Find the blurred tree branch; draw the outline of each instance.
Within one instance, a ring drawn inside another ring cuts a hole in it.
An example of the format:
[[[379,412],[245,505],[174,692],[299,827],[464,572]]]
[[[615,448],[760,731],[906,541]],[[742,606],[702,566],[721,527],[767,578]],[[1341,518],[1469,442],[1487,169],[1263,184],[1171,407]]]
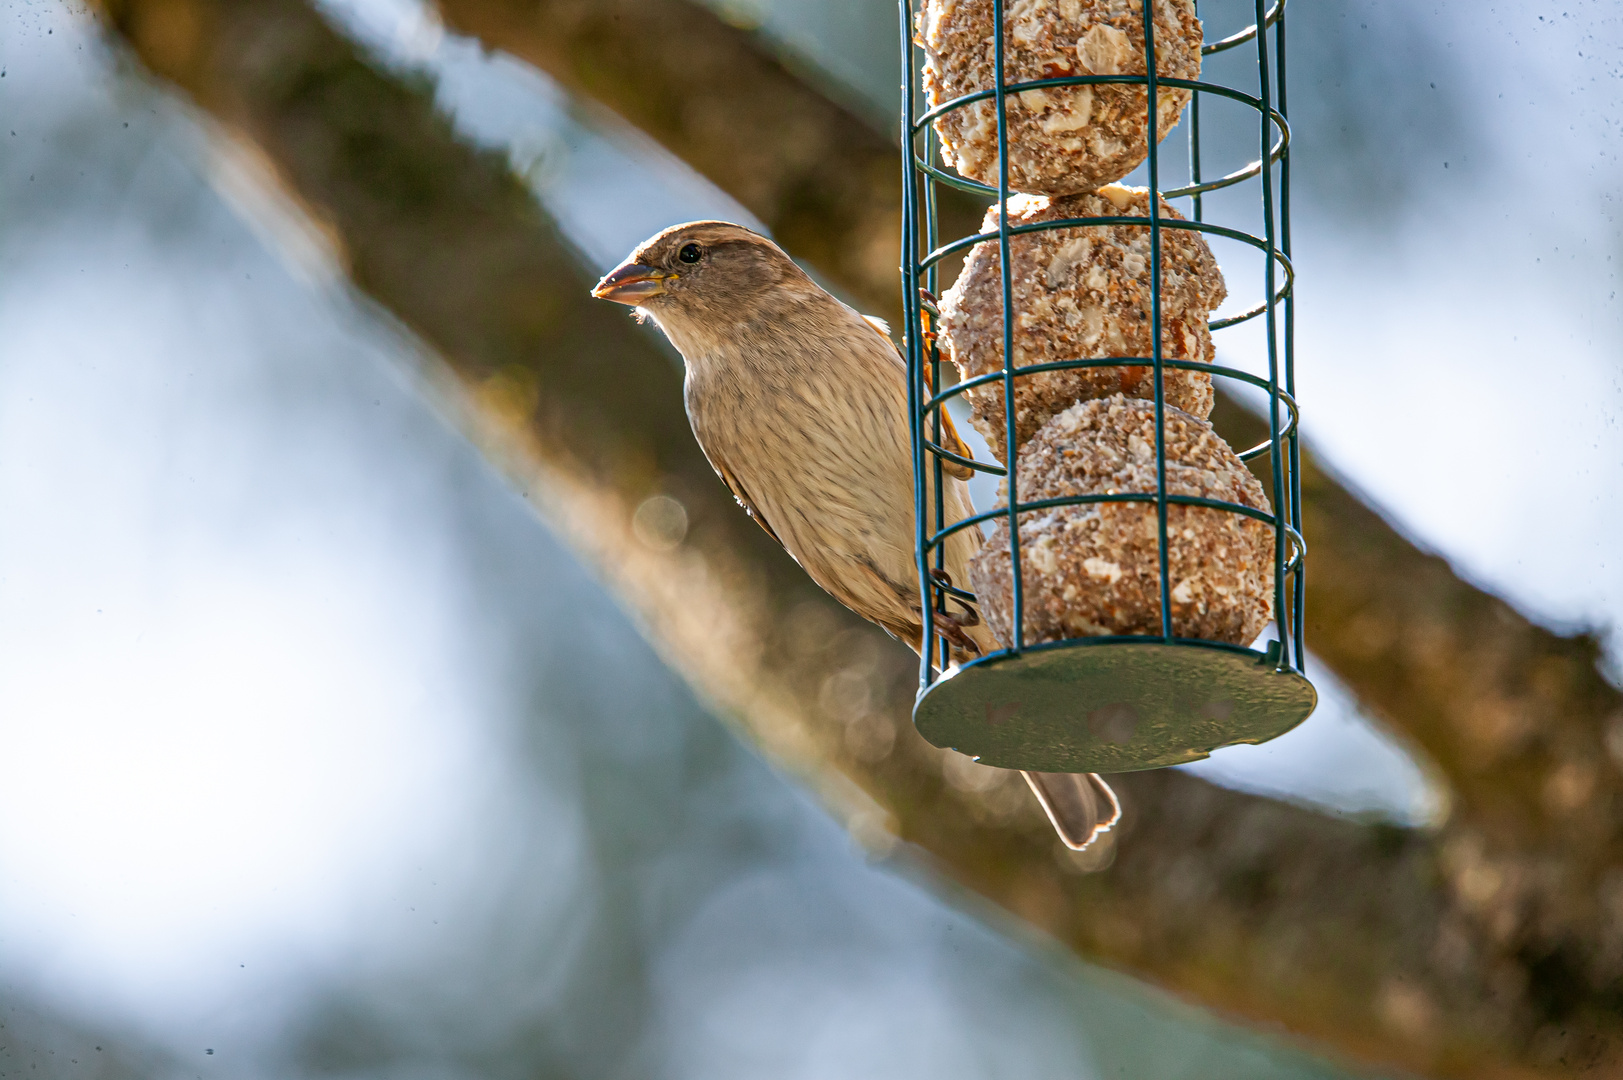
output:
[[[936,854],[946,872],[1079,950],[1232,1013],[1279,1024],[1357,1056],[1456,1077],[1610,1074],[1623,1036],[1623,860],[1619,860],[1619,774],[1606,742],[1623,724],[1619,695],[1596,674],[1594,642],[1542,631],[1416,548],[1317,467],[1307,473],[1311,640],[1318,653],[1433,756],[1454,789],[1455,814],[1435,835],[1339,820],[1167,772],[1119,777],[1129,813],[1113,867],[1090,875],[1057,847],[1016,782],[925,746],[906,723],[914,676],[910,657],[828,601],[734,508],[690,439],[673,364],[616,309],[591,301],[563,243],[501,158],[460,144],[422,86],[377,71],[298,0],[105,0],[107,18],[148,68],[175,84],[263,158],[269,171],[333,237],[356,284],[418,332],[447,361],[449,398],[469,429],[610,582],[668,659],[781,763],[807,776],[876,845],[890,831]],[[680,0],[609,0],[548,4],[525,0],[446,0],[450,19],[608,102],[739,197],[800,254],[868,304],[893,303],[898,172],[889,143],[803,85],[745,34]],[[677,548],[640,542],[631,521],[640,501],[662,491],[685,502],[692,530]],[[1221,421],[1238,440],[1255,421],[1227,406]]]
[[[728,24],[697,3],[629,0],[452,0],[438,5],[451,27],[530,62],[573,91],[606,105],[661,143],[755,213],[787,251],[817,267],[864,308],[891,319],[900,313],[899,249],[902,175],[897,145],[796,77],[749,32]],[[965,233],[977,229],[986,205],[954,191],[943,208],[945,228]]]

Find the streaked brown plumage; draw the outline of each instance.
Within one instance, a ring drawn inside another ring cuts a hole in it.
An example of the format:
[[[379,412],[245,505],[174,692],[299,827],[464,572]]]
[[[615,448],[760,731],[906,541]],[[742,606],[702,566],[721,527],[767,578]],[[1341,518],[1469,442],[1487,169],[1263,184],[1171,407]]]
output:
[[[922,634],[914,545],[914,504],[905,365],[886,332],[819,287],[771,241],[737,225],[698,221],[668,229],[647,241],[597,286],[593,295],[633,306],[659,325],[686,361],[685,404],[696,437],[713,467],[740,503],[830,595],[918,650]],[[1113,824],[1120,811],[1110,790],[1096,775],[1026,774],[1065,843],[1080,849]],[[944,628],[963,659],[1000,647],[973,610],[961,604]],[[965,528],[948,540],[945,563],[953,583],[966,582],[965,564],[979,546],[979,533]],[[952,477],[942,494],[948,522],[972,512],[966,484]]]

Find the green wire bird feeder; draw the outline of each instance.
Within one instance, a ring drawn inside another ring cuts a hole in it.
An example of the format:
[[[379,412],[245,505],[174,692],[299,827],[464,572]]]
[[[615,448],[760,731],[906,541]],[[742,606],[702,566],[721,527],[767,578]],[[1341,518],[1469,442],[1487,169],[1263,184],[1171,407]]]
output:
[[[1145,74],[1066,74],[1029,82],[1005,82],[1005,0],[993,0],[995,85],[921,110],[924,51],[914,33],[921,0],[900,0],[903,59],[904,218],[902,267],[906,318],[918,563],[925,645],[913,721],[925,739],[998,767],[1048,772],[1119,772],[1158,768],[1198,760],[1227,745],[1266,742],[1294,728],[1314,710],[1318,695],[1303,674],[1304,544],[1301,535],[1300,456],[1295,392],[1284,0],[1256,0],[1254,25],[1200,48],[1204,57],[1249,45],[1255,49],[1254,93],[1217,83],[1157,75],[1153,4],[1142,4]],[[1148,116],[1148,221],[1131,219],[1150,233],[1153,349],[1149,357],[1078,358],[1015,368],[1010,236],[1046,229],[1129,224],[1121,217],[1068,218],[1012,227],[1008,211],[997,215],[997,230],[946,240],[938,234],[938,194],[942,186],[968,191],[1006,207],[1010,197],[1007,98],[1023,92],[1099,84],[1145,86]],[[1157,509],[1161,634],[1027,642],[1019,517],[1061,506],[1109,502],[1149,503]],[[1042,371],[1103,366],[1150,369],[1154,375],[1157,491],[1093,494],[1020,503],[1016,487],[1015,388],[1020,380]],[[1272,531],[1273,618],[1278,634],[1263,650],[1174,636],[1168,546],[1168,506],[1202,506],[1262,520]],[[1265,331],[1267,378],[1231,367],[1163,357],[1161,229],[1188,229],[1248,245],[1262,254],[1262,302],[1248,311],[1208,322],[1213,332],[1260,318]],[[1192,368],[1266,392],[1271,437],[1238,456],[1246,461],[1265,457],[1272,511],[1167,492],[1164,372]],[[1002,369],[942,388],[939,343],[922,329],[933,308],[943,261],[980,243],[997,243],[1002,267]],[[943,574],[947,536],[998,519],[1006,521],[1013,617],[1007,647],[953,668],[942,628],[951,602],[975,597]],[[1008,466],[965,459],[944,449],[942,409],[956,395],[988,382],[1002,385]],[[996,110],[998,185],[978,183],[938,165],[937,117],[988,100]],[[1257,115],[1255,162],[1214,180],[1201,178],[1201,97],[1216,96],[1246,106]],[[1158,92],[1167,86],[1190,91],[1188,183],[1163,191],[1157,134]],[[954,522],[942,522],[943,456],[949,461],[1006,478],[1006,505]],[[1204,221],[1202,195],[1238,185],[1255,185],[1260,200],[1260,235]],[[1186,220],[1163,218],[1155,196],[1189,200]]]

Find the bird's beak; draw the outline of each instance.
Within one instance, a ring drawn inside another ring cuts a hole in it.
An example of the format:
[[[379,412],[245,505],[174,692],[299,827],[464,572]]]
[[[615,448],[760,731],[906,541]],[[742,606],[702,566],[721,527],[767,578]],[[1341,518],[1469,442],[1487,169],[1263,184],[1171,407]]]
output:
[[[637,306],[665,291],[664,282],[677,275],[672,273],[630,261],[621,265],[604,277],[593,290],[592,296],[631,306]]]

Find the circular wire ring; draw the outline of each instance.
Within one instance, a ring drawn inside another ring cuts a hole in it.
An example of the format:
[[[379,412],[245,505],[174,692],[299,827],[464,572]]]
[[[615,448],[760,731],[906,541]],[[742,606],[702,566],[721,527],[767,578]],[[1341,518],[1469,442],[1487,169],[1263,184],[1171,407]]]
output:
[[[1287,523],[1284,526],[1287,542],[1292,551],[1283,568],[1283,573],[1288,576],[1294,573],[1302,564],[1306,555],[1305,539],[1295,527]],[[937,578],[932,580],[932,587],[944,596],[951,596],[969,603],[979,604],[978,594],[951,585]],[[1203,500],[1193,503],[1219,509],[1248,510],[1240,504],[1231,504],[1213,500]],[[1100,499],[1099,501],[1141,501],[1154,502],[1154,494],[1145,494],[1137,498]],[[1196,497],[1168,496],[1169,503],[1175,503],[1182,499],[1192,500]],[[995,516],[1005,516],[1008,510],[1004,507],[988,512]],[[958,530],[956,526],[937,534],[941,539]],[[939,546],[940,540],[931,543],[931,549]],[[1043,504],[1031,504],[1039,508]],[[1022,512],[1027,508],[1023,503]],[[1271,517],[1264,520],[1273,521]]]
[[[1134,502],[1156,504],[1159,498],[1156,493],[1117,493],[1062,496],[1016,504],[1016,515],[1068,506]],[[1280,527],[1278,516],[1241,504],[1201,497],[1168,494],[1165,499],[1169,505],[1193,506],[1221,510],[1253,518],[1275,529]],[[932,551],[953,534],[965,528],[990,520],[1008,518],[1010,508],[1006,504],[990,510],[968,516],[929,535],[925,546]]]
[[[1256,23],[1252,25],[1228,37],[1210,44],[1203,44],[1201,51],[1202,56],[1215,54],[1254,40],[1259,32]],[[1274,5],[1265,15],[1263,27],[1271,27],[1278,21],[1285,7],[1286,0],[1277,0]]]
[[[1109,85],[1131,85],[1148,86],[1148,75],[1090,75],[1059,76],[1016,83],[1006,83],[1003,88],[1004,98],[1027,91],[1076,86]],[[1245,104],[1260,113],[1264,107],[1259,97],[1217,83],[1168,77],[1157,77],[1157,87],[1167,86],[1225,97]],[[928,125],[943,115],[974,103],[996,97],[998,92],[995,86],[962,94],[930,109],[913,122],[911,134],[915,137],[923,133]],[[1276,122],[1282,122],[1275,109],[1269,108]],[[995,193],[996,187],[987,190]]]
[[[1288,410],[1288,420],[1276,436],[1236,455],[1243,461],[1248,461],[1267,453],[1295,433],[1299,425],[1299,408],[1293,396],[1281,388],[1276,390],[1267,380],[1239,369],[1207,362],[1162,358],[1163,367],[1207,373],[1247,383],[1278,397]],[[1133,357],[1113,358],[1106,357],[1065,360],[1016,368],[1013,373],[1015,378],[1055,371],[1107,367],[1154,367],[1154,358]],[[921,418],[930,416],[947,401],[970,389],[1002,381],[1005,372],[998,370],[965,380],[933,396],[920,407]],[[964,457],[926,440],[926,448],[940,457],[976,470],[999,476],[1007,475],[1006,467]]]
[[[1139,216],[1104,216],[1060,219],[1008,227],[1009,236],[1063,228],[1081,228],[1105,225],[1122,225],[1150,228],[1150,218]],[[1239,230],[1203,222],[1161,218],[1157,222],[1162,229],[1170,228],[1209,233],[1249,245],[1267,254],[1268,245],[1265,240]],[[950,255],[978,244],[997,241],[1000,234],[993,232],[972,234],[938,247],[918,261],[921,270],[930,268]],[[1295,272],[1288,255],[1276,248],[1272,254],[1287,276],[1272,299],[1276,306],[1290,295],[1294,286]],[[1247,321],[1266,312],[1271,304],[1265,301],[1247,311],[1208,322],[1209,330],[1215,331]]]
[[[1088,85],[1147,85],[1147,76],[1086,75],[1059,77],[1005,85],[1004,97],[1025,91]],[[1260,175],[1264,163],[1259,159],[1224,177],[1161,192],[1164,199],[1182,198],[1225,188]],[[1187,89],[1239,101],[1260,114],[1264,107],[1260,99],[1232,88],[1197,80],[1158,78],[1156,84]],[[915,150],[913,157],[916,168],[946,185],[975,194],[996,198],[998,188],[945,171],[921,158]],[[913,136],[924,133],[926,125],[950,112],[996,96],[996,87],[962,95],[928,111],[913,126]],[[1268,108],[1268,115],[1279,135],[1269,154],[1269,164],[1276,164],[1289,148],[1290,132],[1288,122],[1276,109]]]

